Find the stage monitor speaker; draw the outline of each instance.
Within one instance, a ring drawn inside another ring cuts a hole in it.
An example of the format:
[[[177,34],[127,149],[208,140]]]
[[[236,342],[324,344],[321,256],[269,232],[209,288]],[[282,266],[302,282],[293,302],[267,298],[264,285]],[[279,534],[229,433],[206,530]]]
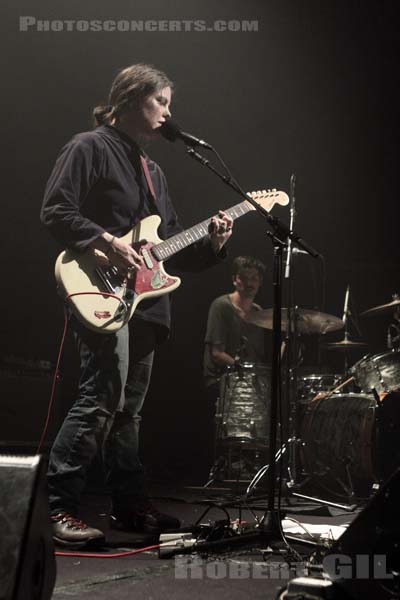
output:
[[[400,596],[400,468],[387,480],[332,547],[324,560],[324,569],[334,583],[340,587],[346,595],[342,596],[360,600],[392,600]]]
[[[46,486],[44,461],[40,456],[26,457],[7,456],[3,455],[0,459],[0,600],[50,600],[55,583],[56,569]]]

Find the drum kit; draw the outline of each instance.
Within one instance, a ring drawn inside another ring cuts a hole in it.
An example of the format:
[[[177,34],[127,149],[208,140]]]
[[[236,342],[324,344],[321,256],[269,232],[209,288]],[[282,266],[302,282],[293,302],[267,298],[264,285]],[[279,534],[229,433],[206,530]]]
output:
[[[289,488],[297,489],[309,485],[350,501],[368,496],[373,488],[385,479],[400,463],[400,371],[400,297],[396,295],[391,302],[365,310],[360,316],[368,317],[392,314],[393,322],[390,326],[386,351],[375,355],[367,354],[349,367],[348,358],[354,350],[362,351],[368,344],[350,339],[347,329],[347,321],[332,315],[309,309],[295,309],[292,319],[288,318],[288,311],[282,308],[282,330],[287,333],[294,319],[297,337],[312,334],[323,335],[345,329],[343,339],[322,344],[326,350],[343,353],[346,362],[343,373],[313,373],[295,377],[295,381],[286,385],[283,395],[285,399],[282,421],[288,425],[284,429],[280,456],[288,449],[287,471]],[[242,454],[247,449],[258,451],[267,448],[269,420],[271,372],[268,366],[244,363],[230,368],[221,379],[220,395],[217,411],[217,447],[237,448]],[[247,319],[253,324],[264,329],[272,329],[272,308],[255,312]],[[289,385],[295,388],[294,400],[290,399]],[[233,462],[229,459],[229,469]]]

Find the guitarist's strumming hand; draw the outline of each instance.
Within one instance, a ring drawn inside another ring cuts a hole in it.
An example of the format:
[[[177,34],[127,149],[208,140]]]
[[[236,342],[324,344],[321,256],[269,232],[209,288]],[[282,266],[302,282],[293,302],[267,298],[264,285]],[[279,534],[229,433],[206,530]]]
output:
[[[117,267],[121,273],[126,274],[130,271],[138,271],[143,265],[143,258],[132,247],[132,246],[121,239],[106,232],[98,238],[96,247],[106,254],[107,257],[112,265]]]
[[[209,226],[210,241],[212,246],[215,253],[218,254],[221,249],[228,240],[232,234],[233,220],[228,214],[221,210],[220,210],[217,216],[212,217]]]

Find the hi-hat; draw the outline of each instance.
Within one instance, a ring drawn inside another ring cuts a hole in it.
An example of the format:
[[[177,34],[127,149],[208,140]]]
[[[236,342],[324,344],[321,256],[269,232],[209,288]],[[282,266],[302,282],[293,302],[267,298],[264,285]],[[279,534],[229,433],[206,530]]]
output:
[[[374,316],[374,315],[389,311],[394,310],[399,307],[400,307],[400,297],[397,295],[395,295],[393,300],[390,302],[386,304],[377,306],[367,310],[362,313],[361,312],[361,316]]]
[[[361,348],[367,346],[366,342],[356,341],[351,340],[346,338],[340,341],[322,344],[324,348],[335,350],[341,350],[345,351],[355,349]]]
[[[292,318],[296,319],[296,329],[299,334],[324,334],[329,332],[338,331],[344,327],[343,321],[338,317],[328,314],[308,309],[296,309]],[[268,329],[273,329],[273,308],[255,311],[248,315],[246,320],[254,325]],[[287,308],[282,308],[282,330],[286,331],[288,327],[287,312]]]

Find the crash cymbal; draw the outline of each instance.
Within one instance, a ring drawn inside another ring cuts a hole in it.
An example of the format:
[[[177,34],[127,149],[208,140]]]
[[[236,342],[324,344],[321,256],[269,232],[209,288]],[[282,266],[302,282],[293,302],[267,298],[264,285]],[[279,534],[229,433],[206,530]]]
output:
[[[392,298],[394,299],[390,302],[386,304],[374,307],[365,311],[360,315],[362,316],[374,316],[374,315],[389,311],[394,310],[399,307],[400,307],[400,298],[397,294]]]
[[[296,309],[296,329],[299,334],[324,334],[342,329],[344,325],[343,321],[338,317],[328,314],[308,309]],[[257,326],[269,329],[273,329],[273,308],[253,312],[247,317],[247,321]],[[282,330],[287,330],[287,308],[282,308]]]
[[[348,350],[362,348],[368,345],[364,342],[355,341],[348,339],[344,339],[338,342],[334,342],[323,344],[324,348],[336,350],[344,350],[344,351]]]

